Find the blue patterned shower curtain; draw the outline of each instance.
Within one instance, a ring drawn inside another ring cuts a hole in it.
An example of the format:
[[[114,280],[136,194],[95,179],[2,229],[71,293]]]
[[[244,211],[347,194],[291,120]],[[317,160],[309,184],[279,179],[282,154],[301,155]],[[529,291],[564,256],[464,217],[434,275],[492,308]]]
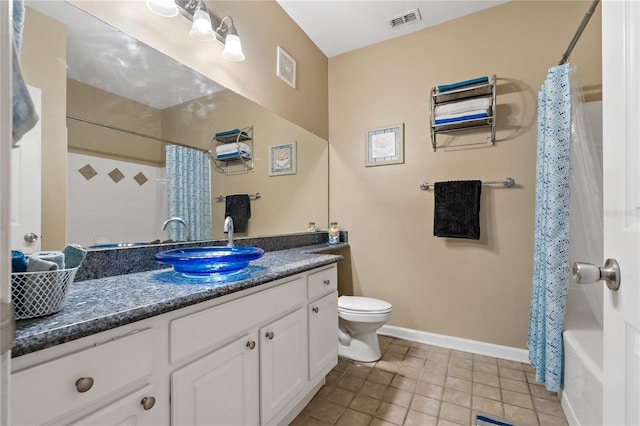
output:
[[[569,283],[569,196],[571,117],[571,97],[569,81],[569,63],[550,68],[546,80],[539,93],[537,138],[536,189],[533,277],[528,344],[530,361],[536,372],[536,381],[543,383],[549,391],[559,391],[562,384],[563,362],[563,348],[562,335]]]
[[[191,240],[200,240],[211,239],[211,211],[209,159],[207,154],[197,150],[173,145],[168,145],[166,149],[166,159],[168,210],[168,217],[180,217],[189,225]],[[169,238],[176,241],[186,241],[186,231],[183,226],[174,223],[169,225]]]

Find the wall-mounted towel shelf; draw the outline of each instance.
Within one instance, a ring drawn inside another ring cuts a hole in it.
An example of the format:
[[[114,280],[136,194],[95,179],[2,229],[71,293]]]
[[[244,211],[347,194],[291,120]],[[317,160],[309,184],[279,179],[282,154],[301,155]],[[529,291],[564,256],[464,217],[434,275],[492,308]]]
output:
[[[249,199],[252,200],[257,200],[261,198],[261,193],[255,193],[257,194],[253,194],[249,195]],[[227,196],[225,196],[220,195],[215,197],[216,201],[217,202],[221,202],[225,201],[226,197]]]
[[[504,187],[509,188],[515,185],[515,181],[512,177],[508,177],[503,180],[495,181],[482,181],[483,186],[484,185],[496,185],[498,184],[503,186]],[[420,189],[424,191],[426,191],[432,188],[434,184],[433,183],[421,182],[420,185]]]
[[[431,91],[430,102],[430,130],[432,146],[434,153],[438,147],[436,138],[437,134],[442,134],[486,127],[490,128],[490,135],[491,144],[495,144],[496,122],[496,76],[494,75],[489,78],[484,77],[484,82],[478,82],[477,84],[463,85],[457,88],[449,88],[443,89],[443,86],[433,87]],[[465,105],[470,105],[466,110]],[[466,117],[463,113],[469,113]]]
[[[254,128],[251,126],[241,129],[236,129],[224,132],[217,133],[213,136],[208,153],[214,170],[225,175],[241,174],[254,171]]]

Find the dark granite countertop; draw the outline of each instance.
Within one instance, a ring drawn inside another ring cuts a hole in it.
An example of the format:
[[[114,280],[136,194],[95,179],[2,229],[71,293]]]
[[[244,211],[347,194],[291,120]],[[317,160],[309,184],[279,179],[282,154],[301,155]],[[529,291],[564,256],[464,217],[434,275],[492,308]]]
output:
[[[248,268],[223,279],[211,277],[201,278],[189,278],[176,273],[170,268],[73,282],[69,291],[66,305],[60,312],[44,317],[16,321],[16,337],[12,355],[16,357],[138,321],[225,295],[233,293],[339,261],[343,256],[321,253],[324,251],[348,247],[347,242],[333,245],[321,244],[283,250],[267,252],[261,259],[251,262]]]

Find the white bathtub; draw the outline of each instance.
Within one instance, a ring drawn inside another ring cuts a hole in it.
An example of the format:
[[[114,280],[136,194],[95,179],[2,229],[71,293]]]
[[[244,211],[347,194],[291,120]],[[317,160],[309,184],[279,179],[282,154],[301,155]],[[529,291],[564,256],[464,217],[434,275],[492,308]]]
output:
[[[587,313],[573,313],[567,319],[563,335],[565,358],[564,386],[561,392],[561,404],[570,425],[602,425],[602,382],[603,330],[595,319]]]

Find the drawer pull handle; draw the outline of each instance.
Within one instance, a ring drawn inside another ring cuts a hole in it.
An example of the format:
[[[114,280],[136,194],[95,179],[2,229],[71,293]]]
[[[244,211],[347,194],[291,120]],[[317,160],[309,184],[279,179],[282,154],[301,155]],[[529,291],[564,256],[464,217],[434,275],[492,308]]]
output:
[[[251,350],[253,350],[254,349],[256,344],[255,345],[255,341],[249,341],[246,343],[246,347],[250,349]]]
[[[155,397],[150,396],[152,397],[144,397],[141,401],[141,405],[143,406],[144,410],[149,410],[154,407],[156,401],[155,398]]]
[[[76,384],[76,388],[78,392],[83,393],[89,391],[92,387],[94,383],[94,379],[90,377],[82,377],[77,380],[75,384]]]
[[[274,333],[272,332],[268,332],[265,334],[265,338],[266,337],[270,340],[272,340],[274,337]]]
[[[322,282],[326,285],[330,285],[331,281],[328,279],[326,279]]]
[[[312,310],[314,313],[318,313],[319,312],[319,308],[317,307],[313,307]]]

